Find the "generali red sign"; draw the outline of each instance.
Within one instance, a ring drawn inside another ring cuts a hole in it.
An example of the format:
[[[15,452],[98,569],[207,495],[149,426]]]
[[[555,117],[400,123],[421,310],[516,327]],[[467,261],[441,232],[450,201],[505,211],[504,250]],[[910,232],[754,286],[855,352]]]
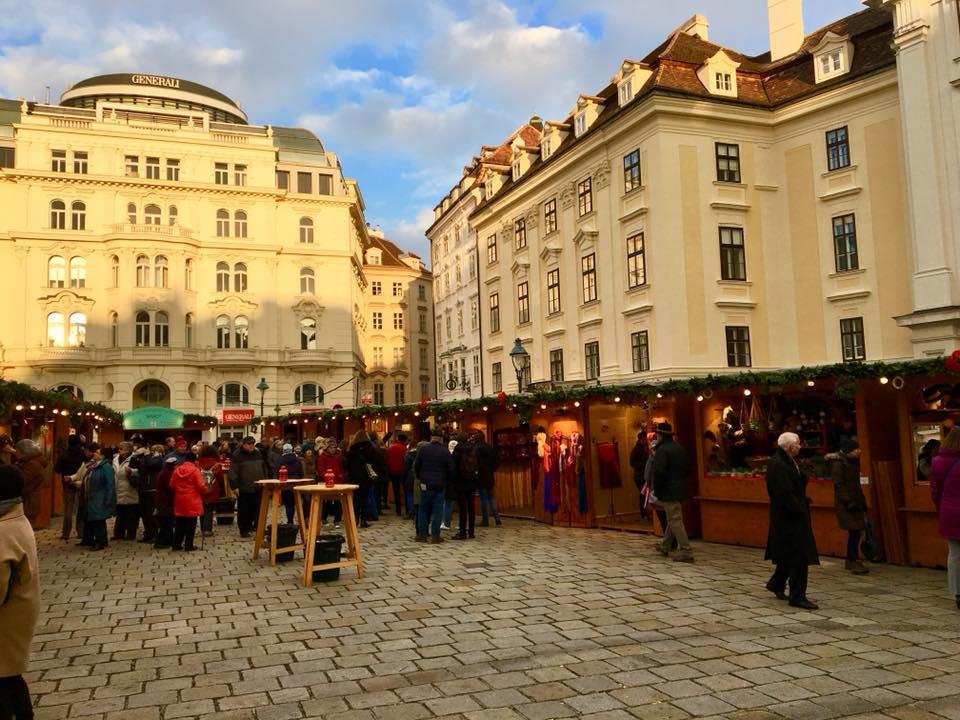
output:
[[[225,409],[221,411],[220,424],[227,425],[245,425],[250,423],[254,416],[254,409]]]

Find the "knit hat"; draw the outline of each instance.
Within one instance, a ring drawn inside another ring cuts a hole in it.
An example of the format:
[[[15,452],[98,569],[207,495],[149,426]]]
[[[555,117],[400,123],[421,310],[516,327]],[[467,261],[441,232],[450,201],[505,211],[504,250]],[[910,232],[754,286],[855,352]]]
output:
[[[256,438],[252,436],[247,436],[242,439],[242,444],[255,444],[256,442]]]
[[[187,447],[187,440],[182,436],[177,436],[175,443],[175,447],[179,449],[179,448],[183,447],[183,448]]]
[[[852,439],[853,438],[845,437],[840,440],[840,452],[844,454],[849,454],[860,448],[859,443]]]
[[[0,466],[0,501],[9,500],[21,497],[23,490],[24,481],[22,473],[19,467],[5,464]]]
[[[289,443],[285,443],[282,448],[283,453],[289,453],[293,451],[293,446]]]

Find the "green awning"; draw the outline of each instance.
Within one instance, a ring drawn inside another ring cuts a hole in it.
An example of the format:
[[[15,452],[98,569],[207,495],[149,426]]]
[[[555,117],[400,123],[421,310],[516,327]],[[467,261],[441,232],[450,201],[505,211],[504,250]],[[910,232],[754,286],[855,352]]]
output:
[[[123,430],[133,430],[182,429],[184,424],[184,412],[165,407],[143,407],[123,413]]]

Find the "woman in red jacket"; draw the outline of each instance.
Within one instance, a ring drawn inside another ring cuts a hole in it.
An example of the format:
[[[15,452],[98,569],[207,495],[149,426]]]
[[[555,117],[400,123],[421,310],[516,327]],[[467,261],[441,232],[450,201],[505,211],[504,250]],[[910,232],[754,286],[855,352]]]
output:
[[[223,485],[222,470],[222,463],[216,447],[208,444],[203,446],[198,455],[197,465],[202,472],[209,471],[213,476],[213,481],[203,499],[204,511],[200,524],[203,535],[208,537],[213,535],[213,520],[216,503],[220,500],[220,491]],[[205,478],[205,486],[208,483]]]
[[[197,520],[204,512],[203,499],[207,489],[199,468],[196,464],[197,458],[193,452],[187,452],[183,463],[174,470],[170,480],[170,486],[174,493],[174,508],[175,524],[172,551],[182,550],[191,551],[195,550],[194,542]]]
[[[327,470],[333,471],[335,484],[340,484],[344,483],[344,463],[343,456],[334,437],[330,437],[321,452],[317,455],[316,464],[316,478],[318,483],[324,483]],[[342,507],[340,501],[324,501],[322,508],[321,523],[325,521],[328,515],[333,515],[334,526],[339,528],[342,518]]]

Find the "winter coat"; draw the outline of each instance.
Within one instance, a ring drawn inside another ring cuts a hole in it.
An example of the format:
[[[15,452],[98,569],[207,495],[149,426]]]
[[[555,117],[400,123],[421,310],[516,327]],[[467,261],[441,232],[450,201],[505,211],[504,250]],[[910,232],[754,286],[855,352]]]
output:
[[[269,469],[264,458],[260,451],[255,449],[249,452],[245,451],[242,446],[234,452],[229,473],[230,486],[242,493],[252,493],[257,492],[256,480],[267,479]]]
[[[834,487],[834,506],[840,528],[846,530],[857,530],[861,531],[866,530],[867,503],[860,484],[860,474],[859,463],[857,459],[847,457],[840,453],[828,454],[825,458],[830,464],[830,469]]]
[[[400,476],[404,475],[405,459],[407,452],[407,446],[403,442],[397,441],[390,445],[386,452],[386,458],[387,472],[392,476]]]
[[[806,496],[807,481],[792,458],[782,449],[778,449],[768,464],[766,482],[770,505],[769,511],[770,519],[765,559],[772,560],[775,564],[791,566],[819,564],[818,553],[810,519],[809,502]],[[658,447],[656,455],[662,450]]]
[[[105,520],[116,515],[116,492],[114,468],[109,461],[103,459],[96,463],[89,472],[86,481],[86,500],[87,508],[86,521],[92,521]]]
[[[173,472],[169,483],[171,489],[174,493],[174,517],[198,517],[204,515],[203,499],[206,493],[206,485],[203,480],[199,467],[191,462],[187,461],[181,465],[177,466]]]
[[[275,478],[279,468],[280,458],[283,456],[282,449],[276,446],[271,446],[266,454],[266,458],[269,468],[269,477]]]
[[[34,532],[23,511],[22,504],[16,503],[0,515],[0,678],[22,675],[27,670],[30,647],[39,615],[40,593],[37,550]]]
[[[81,445],[69,445],[63,452],[59,453],[54,467],[54,471],[63,476],[71,475],[75,474],[84,463],[86,459]]]
[[[214,482],[202,499],[205,505],[210,505],[215,503],[220,499],[223,487],[223,472],[221,462],[219,457],[202,457],[197,460],[196,464],[201,471],[209,471],[213,473],[214,477]],[[207,481],[204,481],[205,486]]]
[[[151,493],[156,491],[156,478],[163,466],[163,456],[160,454],[154,454],[150,453],[142,456],[138,486],[139,493]]]
[[[467,442],[459,442],[452,454],[452,461],[453,471],[451,484],[455,493],[459,492],[472,495],[476,490],[478,482],[478,469],[476,461],[475,446]],[[476,468],[473,472],[469,471],[471,467]],[[468,454],[473,454],[472,458],[468,459]]]
[[[116,493],[116,501],[118,505],[135,505],[139,503],[138,490],[134,480],[130,477],[131,473],[130,463],[134,456],[129,455],[122,459],[118,454],[113,461],[113,467],[115,475]]]
[[[655,495],[662,502],[681,502],[686,498],[687,486],[687,458],[684,449],[671,438],[667,437],[662,439],[657,446],[652,469]]]
[[[287,469],[287,479],[299,479],[304,478],[303,465],[300,459],[294,452],[282,454],[278,462],[278,475],[279,473],[279,468],[284,467]]]
[[[358,485],[362,488],[368,487],[371,483],[367,465],[373,466],[375,462],[375,450],[370,440],[364,440],[349,447],[346,454],[346,464],[347,476],[350,483]]]
[[[938,512],[939,522],[939,531],[942,536],[949,539],[960,540],[960,461],[960,450],[953,450],[941,448],[933,459],[929,478],[930,482],[931,495]]]
[[[317,477],[316,468],[317,455],[315,452],[311,458],[305,455],[301,458],[303,469],[303,477],[309,479],[314,479]]]
[[[442,444],[431,442],[418,450],[414,465],[414,471],[420,483],[426,486],[428,490],[435,491],[444,490],[453,474],[453,465],[451,453]]]
[[[27,460],[18,463],[23,475],[24,482],[22,494],[23,508],[24,513],[31,523],[35,523],[40,515],[42,499],[41,494],[42,489],[49,486],[48,469],[48,460],[41,455],[37,455]]]
[[[320,453],[316,456],[316,480],[321,483],[325,482],[324,476],[328,468],[333,471],[335,484],[344,484],[344,468],[343,455],[338,449],[335,454],[331,455],[325,451]]]
[[[173,471],[178,465],[174,463],[163,462],[161,468],[157,474],[156,479],[156,487],[155,506],[157,516],[164,517],[173,517],[173,512],[174,495],[170,485],[170,481]]]
[[[495,472],[499,466],[499,459],[495,448],[486,442],[479,442],[476,447],[478,470],[478,488],[489,490],[493,489],[495,482]]]
[[[629,458],[629,462],[633,472],[633,479],[635,484],[638,489],[642,489],[644,482],[644,473],[648,456],[647,446],[639,440],[632,449]]]

